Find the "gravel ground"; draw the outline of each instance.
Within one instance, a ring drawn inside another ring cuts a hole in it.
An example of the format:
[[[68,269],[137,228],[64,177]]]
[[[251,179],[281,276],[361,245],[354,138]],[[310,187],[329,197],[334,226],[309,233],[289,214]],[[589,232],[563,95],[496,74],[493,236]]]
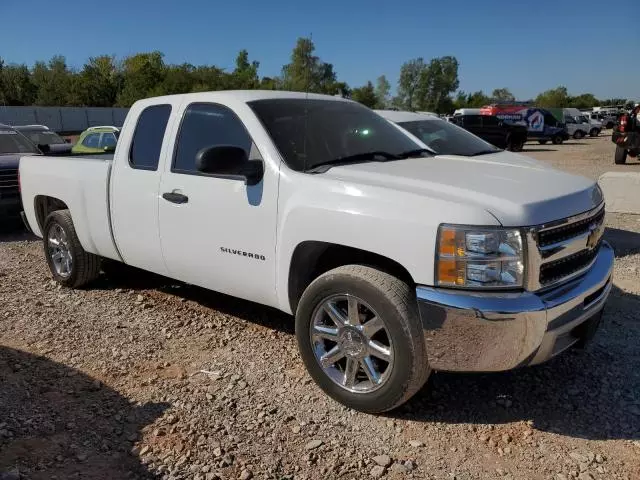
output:
[[[276,311],[137,271],[111,278],[104,276],[89,290],[64,290],[51,281],[38,240],[19,233],[0,233],[0,480],[89,478],[244,479],[350,479],[373,478],[398,479],[640,479],[640,216],[609,215],[607,236],[616,249],[615,286],[596,340],[585,351],[573,350],[544,365],[506,373],[486,375],[434,374],[426,387],[407,404],[389,415],[375,416],[353,412],[326,398],[304,371],[296,349],[292,319]],[[528,146],[532,155],[572,171],[596,177],[613,166],[613,144],[600,137],[558,146]]]

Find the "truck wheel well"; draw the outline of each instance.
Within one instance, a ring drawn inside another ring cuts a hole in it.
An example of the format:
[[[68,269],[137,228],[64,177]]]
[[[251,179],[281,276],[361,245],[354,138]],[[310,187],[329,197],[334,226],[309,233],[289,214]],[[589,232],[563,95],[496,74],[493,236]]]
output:
[[[306,241],[298,245],[293,253],[290,268],[288,285],[289,301],[293,313],[295,314],[298,303],[304,291],[313,280],[329,270],[345,265],[357,264],[373,267],[392,275],[406,282],[413,288],[414,282],[409,272],[399,263],[386,257],[368,251],[336,244],[314,241]]]
[[[68,206],[63,201],[53,197],[47,196],[37,196],[34,200],[34,206],[36,218],[41,232],[43,233],[44,223],[48,215],[54,211],[68,209]]]

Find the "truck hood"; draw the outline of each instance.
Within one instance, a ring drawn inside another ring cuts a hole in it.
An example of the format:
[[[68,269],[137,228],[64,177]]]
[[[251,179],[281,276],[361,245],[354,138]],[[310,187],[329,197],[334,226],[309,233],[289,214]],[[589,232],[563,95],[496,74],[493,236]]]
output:
[[[21,156],[20,154],[0,154],[0,169],[17,169],[19,165],[19,160]]]
[[[427,197],[483,208],[492,214],[503,226],[521,226],[538,225],[584,212],[600,204],[602,200],[602,194],[595,181],[556,170],[547,164],[519,154],[504,151],[475,157],[444,155],[385,162],[369,162],[334,167],[322,174],[341,181],[398,190]]]

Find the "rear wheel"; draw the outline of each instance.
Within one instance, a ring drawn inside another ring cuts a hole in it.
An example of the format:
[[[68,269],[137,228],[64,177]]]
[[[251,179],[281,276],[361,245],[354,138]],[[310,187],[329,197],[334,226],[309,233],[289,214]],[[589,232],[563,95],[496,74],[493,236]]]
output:
[[[378,413],[393,409],[406,401],[422,387],[430,372],[414,291],[408,284],[395,277],[373,268],[357,265],[338,267],[322,275],[312,282],[302,296],[296,314],[296,335],[301,356],[309,373],[322,390],[337,401],[351,408],[370,413]]]
[[[581,130],[576,130],[578,131],[574,132],[573,137],[575,139],[582,139],[585,135],[585,133]]]
[[[626,162],[627,157],[628,153],[626,149],[622,147],[616,145],[616,149],[614,158],[615,164],[625,164]]]
[[[557,135],[555,136],[553,136],[551,140],[554,145],[558,145],[563,143],[563,139],[561,136]]]
[[[62,285],[73,288],[81,287],[93,281],[100,274],[100,257],[84,250],[77,236],[69,210],[59,210],[53,212],[46,218],[43,237],[45,257],[50,270],[55,280]]]
[[[596,128],[592,128],[589,133],[590,136],[593,137],[597,137],[600,133],[600,129]]]
[[[539,144],[543,145],[547,144],[548,140],[544,139],[546,140],[539,140],[539,142],[538,140]]]

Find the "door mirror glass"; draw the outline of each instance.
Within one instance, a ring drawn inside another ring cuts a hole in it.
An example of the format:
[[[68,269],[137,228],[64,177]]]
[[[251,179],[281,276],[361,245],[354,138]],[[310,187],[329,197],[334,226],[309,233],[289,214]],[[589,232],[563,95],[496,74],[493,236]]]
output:
[[[242,169],[248,161],[246,151],[240,147],[229,145],[220,145],[216,146],[206,147],[198,151],[196,155],[196,167],[198,171],[202,173],[230,175],[239,175]]]

